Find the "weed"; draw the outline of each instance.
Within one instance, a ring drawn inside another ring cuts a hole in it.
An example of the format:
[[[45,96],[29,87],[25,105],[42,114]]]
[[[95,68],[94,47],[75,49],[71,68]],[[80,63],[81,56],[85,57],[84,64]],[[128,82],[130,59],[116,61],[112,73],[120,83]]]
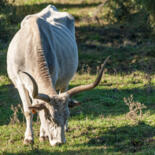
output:
[[[13,114],[10,118],[10,124],[20,123],[20,118],[19,120],[18,113],[21,111],[24,115],[24,112],[22,106],[19,104],[16,106],[11,105],[11,109],[13,112]]]
[[[133,95],[129,95],[131,96],[127,98],[124,97],[124,102],[129,108],[129,112],[127,114],[127,118],[128,118],[137,122],[138,120],[138,122],[142,120],[143,114],[142,109],[146,108],[146,106],[145,105],[140,103],[141,102],[135,101],[133,99]]]

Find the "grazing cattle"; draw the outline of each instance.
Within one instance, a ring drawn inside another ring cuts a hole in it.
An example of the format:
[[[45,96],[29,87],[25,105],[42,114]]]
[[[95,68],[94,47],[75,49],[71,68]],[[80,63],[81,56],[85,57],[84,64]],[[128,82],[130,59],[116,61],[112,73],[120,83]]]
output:
[[[69,117],[69,107],[73,107],[80,104],[80,103],[71,99],[72,96],[80,92],[94,88],[99,82],[101,78],[103,71],[103,66],[99,75],[94,83],[89,85],[80,86],[67,90],[69,82],[75,73],[77,69],[78,63],[78,52],[75,37],[74,21],[73,17],[69,14],[65,12],[58,12],[54,6],[50,5],[38,13],[31,15],[25,17],[21,24],[21,28],[19,30],[15,35],[10,44],[7,55],[7,69],[9,77],[12,81],[16,88],[17,88],[23,104],[24,113],[26,120],[26,129],[25,133],[24,144],[33,143],[32,118],[35,111],[39,113],[41,123],[40,130],[40,140],[43,141],[47,136],[52,147],[57,144],[65,143],[65,126],[67,122],[67,118]],[[60,91],[58,95],[57,91]]]

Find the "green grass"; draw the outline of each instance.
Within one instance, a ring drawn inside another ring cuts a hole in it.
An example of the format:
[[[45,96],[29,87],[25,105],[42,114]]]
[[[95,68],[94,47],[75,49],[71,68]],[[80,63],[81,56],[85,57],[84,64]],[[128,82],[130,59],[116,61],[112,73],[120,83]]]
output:
[[[80,94],[74,97],[83,103],[82,105],[71,110],[71,116],[69,120],[69,132],[66,133],[67,143],[58,147],[51,147],[48,142],[42,143],[39,142],[39,122],[34,121],[34,130],[35,144],[32,146],[26,146],[22,145],[23,138],[24,134],[25,126],[21,112],[19,110],[18,117],[21,123],[10,124],[10,117],[12,117],[13,113],[10,108],[11,104],[10,102],[16,106],[20,102],[19,98],[16,94],[16,90],[10,86],[6,86],[7,82],[1,87],[1,93],[0,95],[2,104],[0,110],[1,119],[0,124],[0,147],[1,153],[8,154],[46,154],[50,153],[57,154],[80,154],[84,155],[89,154],[131,154],[136,152],[136,154],[153,154],[155,151],[155,110],[154,104],[155,100],[154,96],[154,92],[147,92],[147,81],[145,78],[145,74],[138,72],[128,75],[115,75],[105,74],[101,83],[96,89],[86,92]],[[123,98],[131,95],[129,94],[133,94],[134,100],[143,103],[147,107],[143,111],[143,116],[141,121],[135,121],[130,119],[125,115],[129,112],[129,108],[124,104]],[[96,77],[88,74],[78,75],[78,73],[72,81],[70,86],[72,87],[76,85],[91,83]],[[154,85],[155,81],[152,79],[152,85]],[[8,93],[11,91],[11,95]]]
[[[107,72],[103,77],[99,86],[93,90],[76,95],[74,98],[82,102],[82,105],[71,110],[71,115],[69,121],[69,130],[66,134],[67,143],[61,146],[51,147],[48,141],[44,143],[39,143],[39,128],[40,124],[36,115],[33,123],[35,142],[33,146],[24,146],[23,141],[25,129],[25,119],[18,104],[22,104],[17,91],[14,87],[13,87],[6,73],[6,53],[9,42],[12,37],[19,28],[20,22],[25,15],[39,11],[52,1],[34,0],[26,2],[23,0],[16,0],[15,3],[11,3],[0,12],[0,19],[6,22],[4,32],[0,32],[0,154],[6,154],[10,155],[17,154],[41,154],[86,155],[121,154],[154,155],[155,153],[155,67],[155,50],[154,37],[150,31],[145,26],[133,23],[128,24],[126,23],[117,23],[113,24],[109,23],[105,23],[104,19],[100,13],[100,24],[90,18],[101,0],[94,1],[90,0],[85,1],[81,0],[77,1],[69,0],[59,2],[55,0],[54,3],[58,9],[67,11],[75,16],[76,35],[79,51],[79,65],[78,72],[70,83],[70,87],[90,83],[95,80],[96,74],[100,65],[107,56],[111,55],[110,61],[106,64]],[[123,97],[127,98],[133,93],[134,102],[138,101],[147,107],[143,110],[143,117],[139,120],[128,116],[129,108],[124,102]],[[17,118],[13,118],[14,112],[11,105],[18,109]]]

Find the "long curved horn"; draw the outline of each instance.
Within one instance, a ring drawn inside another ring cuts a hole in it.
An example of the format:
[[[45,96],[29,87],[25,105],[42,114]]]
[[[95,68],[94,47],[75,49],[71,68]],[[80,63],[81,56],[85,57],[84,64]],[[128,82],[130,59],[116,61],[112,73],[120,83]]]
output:
[[[31,81],[32,81],[33,87],[32,97],[35,99],[39,99],[45,101],[46,102],[50,102],[50,99],[48,95],[40,94],[38,92],[38,87],[36,82],[32,76],[28,73],[26,72],[21,72],[28,76]]]
[[[67,93],[68,93],[70,97],[74,95],[83,91],[89,90],[96,87],[99,83],[101,79],[104,69],[105,64],[106,64],[110,57],[109,55],[104,62],[101,67],[101,69],[99,73],[97,78],[96,79],[94,83],[86,85],[78,86],[67,91]]]

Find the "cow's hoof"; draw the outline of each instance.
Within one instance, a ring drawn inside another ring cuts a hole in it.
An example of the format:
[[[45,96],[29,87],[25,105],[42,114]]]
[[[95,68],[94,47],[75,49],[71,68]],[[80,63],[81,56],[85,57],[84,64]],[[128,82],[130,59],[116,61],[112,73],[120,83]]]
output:
[[[40,142],[44,142],[44,141],[48,140],[48,136],[43,136],[39,138]]]
[[[34,144],[34,141],[33,140],[25,139],[23,143],[25,144],[23,145],[27,145]]]

